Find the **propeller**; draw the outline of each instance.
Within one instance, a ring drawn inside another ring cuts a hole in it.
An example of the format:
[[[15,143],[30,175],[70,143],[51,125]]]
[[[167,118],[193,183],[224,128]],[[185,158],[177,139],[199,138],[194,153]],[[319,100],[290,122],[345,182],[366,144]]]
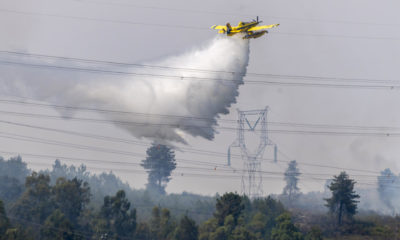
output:
[[[254,23],[255,22],[260,23],[263,21],[259,21],[259,16],[257,16],[255,21],[253,18]]]
[[[259,21],[258,19],[258,15],[255,20],[253,18],[253,22],[261,23],[263,21]]]

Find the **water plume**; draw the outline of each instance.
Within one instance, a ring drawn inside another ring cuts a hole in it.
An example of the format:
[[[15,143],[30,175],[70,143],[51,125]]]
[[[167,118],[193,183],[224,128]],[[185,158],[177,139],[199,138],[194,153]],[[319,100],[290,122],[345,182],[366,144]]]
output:
[[[187,135],[198,136],[212,140],[216,132],[217,120],[220,114],[228,114],[230,105],[235,103],[239,87],[243,82],[249,58],[249,41],[239,37],[217,37],[204,46],[193,49],[185,53],[150,62],[142,63],[141,67],[124,65],[108,65],[100,66],[98,62],[72,61],[68,59],[58,59],[34,56],[2,56],[1,61],[10,63],[0,67],[1,74],[0,79],[2,86],[0,90],[1,94],[15,95],[60,105],[116,110],[130,113],[123,113],[99,112],[107,118],[136,137],[167,142],[177,142],[186,143]],[[65,109],[59,112],[66,118],[73,116],[74,111]]]

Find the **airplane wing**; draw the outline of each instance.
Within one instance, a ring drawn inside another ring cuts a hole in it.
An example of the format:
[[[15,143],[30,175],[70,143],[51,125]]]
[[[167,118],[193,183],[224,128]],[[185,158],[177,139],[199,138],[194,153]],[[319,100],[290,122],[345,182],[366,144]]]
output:
[[[274,24],[270,25],[258,26],[250,28],[246,31],[255,31],[265,29],[273,28],[279,26],[279,24]]]

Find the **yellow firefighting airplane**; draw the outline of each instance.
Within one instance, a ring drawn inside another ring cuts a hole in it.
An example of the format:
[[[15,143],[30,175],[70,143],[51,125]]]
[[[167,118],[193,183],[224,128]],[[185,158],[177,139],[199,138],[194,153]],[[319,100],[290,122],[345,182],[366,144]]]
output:
[[[258,17],[258,15],[256,19],[251,22],[239,22],[238,26],[236,26],[232,27],[229,22],[225,25],[227,26],[221,25],[215,25],[210,28],[218,30],[220,31],[217,33],[223,34],[227,34],[227,36],[232,36],[238,33],[243,33],[247,34],[242,38],[245,39],[256,38],[260,37],[265,34],[269,32],[268,31],[264,29],[267,29],[279,26],[279,24],[266,25],[262,26],[256,26],[262,22],[263,21],[259,21]]]

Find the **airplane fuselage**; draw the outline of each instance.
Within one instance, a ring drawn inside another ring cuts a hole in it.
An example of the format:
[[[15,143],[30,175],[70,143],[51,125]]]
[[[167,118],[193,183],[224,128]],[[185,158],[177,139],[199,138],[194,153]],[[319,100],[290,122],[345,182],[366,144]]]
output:
[[[215,29],[220,31],[218,33],[222,34],[226,34],[228,36],[232,36],[238,33],[244,33],[243,39],[257,38],[262,36],[267,33],[268,33],[267,29],[279,26],[279,24],[274,24],[261,26],[257,26],[262,22],[258,21],[258,17],[257,16],[257,20],[253,20],[252,22],[239,22],[237,26],[231,26],[230,22],[229,24],[228,22],[225,26],[223,25],[214,25],[210,28]]]

